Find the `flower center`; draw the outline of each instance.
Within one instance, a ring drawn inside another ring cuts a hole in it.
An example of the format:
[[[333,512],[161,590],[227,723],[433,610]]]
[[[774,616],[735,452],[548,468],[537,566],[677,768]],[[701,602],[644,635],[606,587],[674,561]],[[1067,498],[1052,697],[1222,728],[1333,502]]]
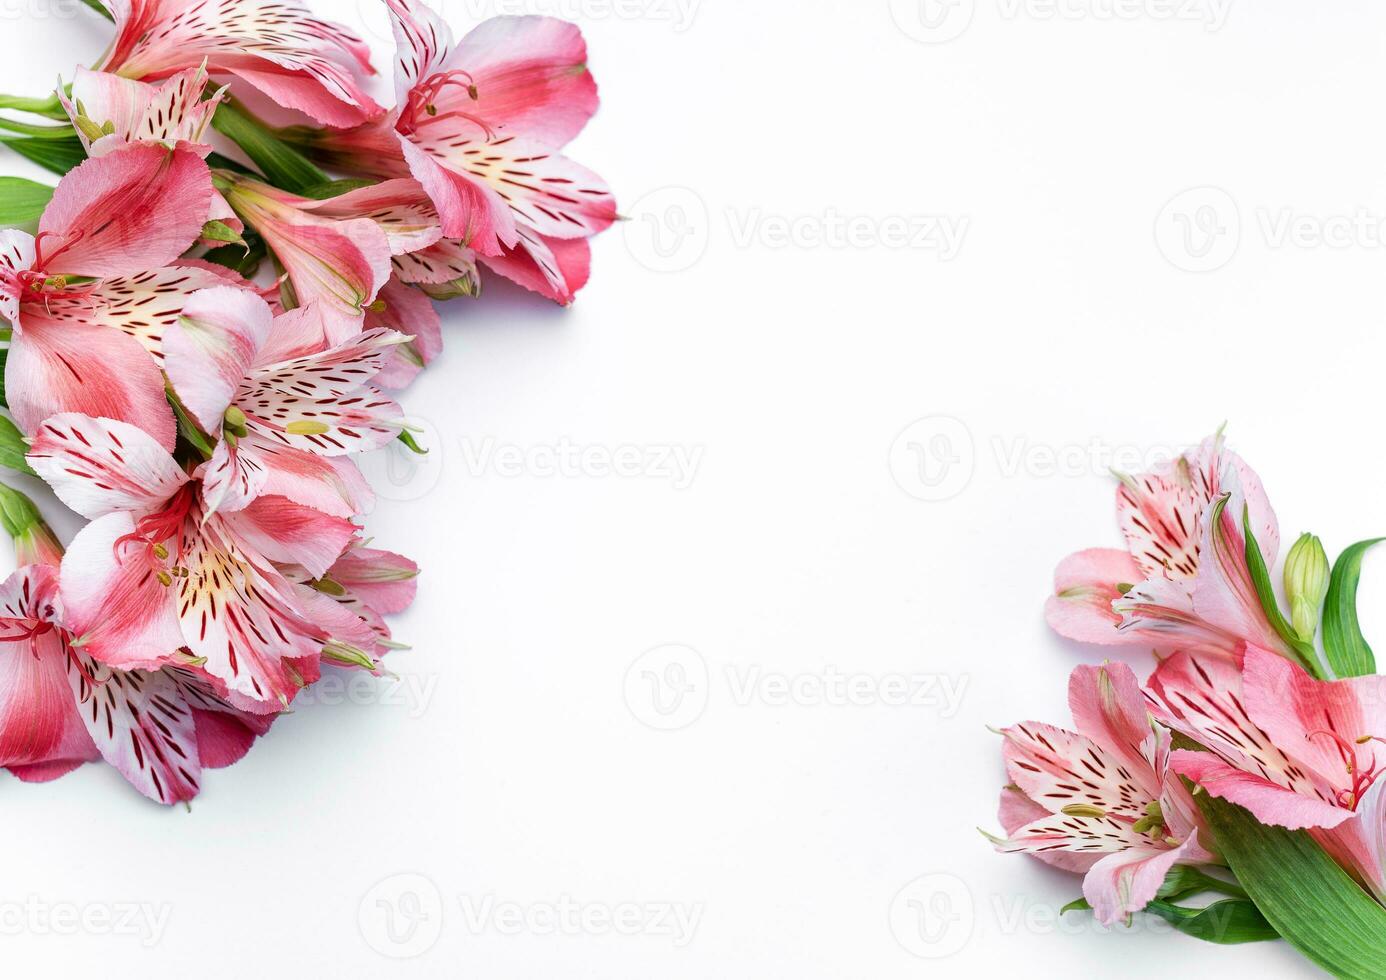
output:
[[[1319,730],[1309,733],[1308,738],[1325,737],[1333,742],[1352,782],[1352,787],[1339,791],[1336,803],[1346,809],[1355,811],[1366,793],[1384,772],[1375,752],[1371,752],[1371,758],[1366,766],[1361,765],[1358,755],[1359,748],[1378,742],[1386,745],[1386,740],[1378,736],[1364,735],[1352,742],[1337,733],[1327,730]]]

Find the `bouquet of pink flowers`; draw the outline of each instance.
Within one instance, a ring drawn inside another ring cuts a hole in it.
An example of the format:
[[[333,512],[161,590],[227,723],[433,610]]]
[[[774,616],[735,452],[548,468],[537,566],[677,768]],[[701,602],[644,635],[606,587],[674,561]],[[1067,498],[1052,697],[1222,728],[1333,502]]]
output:
[[[78,68],[50,99],[0,96],[0,106],[44,121],[0,117],[0,142],[60,176],[57,186],[0,178],[0,317],[5,323],[0,465],[42,479],[65,505],[89,521],[64,550],[28,497],[0,485],[0,519],[15,540],[20,568],[0,588],[0,764],[25,781],[49,780],[103,758],[148,798],[168,804],[196,796],[205,770],[234,764],[326,666],[380,673],[393,640],[384,619],[413,601],[416,564],[367,545],[360,522],[373,498],[352,457],[399,441],[418,452],[400,407],[383,389],[403,389],[442,349],[440,318],[430,301],[477,295],[483,268],[566,305],[589,276],[588,239],[616,220],[614,199],[600,178],[560,154],[599,104],[579,29],[548,17],[495,17],[459,41],[419,0],[387,0],[396,40],[394,108],[378,107],[361,83],[373,71],[363,42],[288,0],[88,0],[114,22],[115,38],[95,69]],[[209,127],[225,137],[224,156],[209,145]],[[266,112],[295,115],[270,126]]]
[[[1130,667],[1117,663],[1077,667],[1068,688],[1074,730],[1028,721],[1001,731],[1009,784],[1002,792],[999,819],[1006,836],[991,837],[998,851],[1024,853],[1083,877],[1083,898],[1067,908],[1091,911],[1104,924],[1127,922],[1138,913],[1160,916],[1188,935],[1224,944],[1283,937],[1320,966],[1341,977],[1386,977],[1386,705],[1386,682],[1357,623],[1356,592],[1367,541],[1348,548],[1331,568],[1320,540],[1305,534],[1290,548],[1284,563],[1282,600],[1271,579],[1280,544],[1276,517],[1256,475],[1217,435],[1154,472],[1120,479],[1115,504],[1127,548],[1083,550],[1059,564],[1045,616],[1055,632],[1082,643],[1154,648],[1158,663],[1144,685]]]

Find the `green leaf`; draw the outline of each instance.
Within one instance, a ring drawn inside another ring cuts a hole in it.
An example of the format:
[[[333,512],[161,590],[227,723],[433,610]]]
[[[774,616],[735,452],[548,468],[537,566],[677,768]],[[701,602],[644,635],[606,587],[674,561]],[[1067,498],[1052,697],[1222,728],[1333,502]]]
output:
[[[204,256],[204,260],[233,270],[245,278],[252,278],[267,255],[267,249],[263,239],[251,230],[246,230],[242,244],[222,246],[210,251]]]
[[[28,447],[21,432],[12,420],[0,414],[0,466],[31,476],[38,476],[25,459]]]
[[[1330,973],[1345,980],[1381,980],[1386,959],[1386,910],[1353,881],[1306,832],[1263,825],[1243,808],[1200,792],[1197,800],[1233,873],[1270,925],[1305,956]]]
[[[1212,876],[1198,868],[1186,865],[1177,865],[1167,873],[1164,881],[1156,897],[1168,901],[1178,901],[1204,892],[1215,892],[1238,898],[1248,898],[1246,891],[1234,882]]]
[[[10,109],[42,116],[58,120],[68,120],[67,113],[56,93],[41,99],[0,95],[0,109]]]
[[[26,158],[44,168],[61,176],[66,174],[86,159],[86,151],[75,135],[64,139],[0,138],[0,142],[8,146]]]
[[[1275,940],[1281,937],[1252,902],[1246,899],[1229,899],[1216,902],[1201,908],[1184,907],[1157,899],[1147,905],[1143,912],[1163,918],[1181,932],[1207,942],[1226,945]],[[1092,910],[1090,904],[1083,898],[1064,906],[1061,912]]]
[[[1335,564],[1325,600],[1323,614],[1323,635],[1325,651],[1330,666],[1338,679],[1376,674],[1376,664],[1373,651],[1361,633],[1356,610],[1356,599],[1363,557],[1368,550],[1383,539],[1379,538],[1358,543],[1345,550]]]
[[[0,483],[0,523],[13,538],[18,538],[37,525],[43,524],[42,515],[29,498],[22,493]]]
[[[99,0],[82,0],[86,5],[96,11],[109,20],[114,20],[113,16]]]
[[[1244,505],[1242,519],[1245,559],[1263,610],[1268,620],[1277,633],[1294,652],[1307,671],[1316,678],[1324,679],[1324,674],[1313,645],[1300,639],[1290,623],[1285,618],[1279,606],[1269,572],[1251,526],[1249,508]],[[1225,495],[1214,507],[1212,518],[1215,528],[1220,527],[1220,517],[1228,499]]]
[[[341,179],[339,180],[331,180],[325,183],[306,188],[301,192],[302,196],[318,200],[325,200],[345,194],[352,191],[376,185],[376,181],[361,179]]]
[[[13,226],[28,226],[36,223],[54,193],[53,188],[25,179],[10,177],[0,177],[0,225]]]
[[[294,193],[300,193],[309,188],[329,183],[331,178],[300,153],[278,138],[265,126],[231,102],[223,102],[218,108],[213,119],[214,128],[237,144],[256,165],[271,184]]]
[[[418,455],[428,455],[428,450],[420,446],[416,440],[412,432],[408,430],[402,430],[397,439],[404,444],[409,450]]]

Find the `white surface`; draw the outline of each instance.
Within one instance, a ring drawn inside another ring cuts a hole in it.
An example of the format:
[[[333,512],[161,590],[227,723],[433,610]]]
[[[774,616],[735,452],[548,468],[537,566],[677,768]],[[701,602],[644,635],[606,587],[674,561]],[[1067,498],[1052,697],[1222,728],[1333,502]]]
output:
[[[161,937],[7,927],[0,946],[6,973],[241,977],[675,978],[1187,975],[1191,969],[1291,977],[1312,974],[1286,947],[1219,948],[1145,928],[1125,937],[1053,919],[1078,881],[990,851],[974,826],[992,827],[1002,771],[987,725],[1033,717],[1063,723],[1066,672],[1095,654],[1048,635],[1040,615],[1054,564],[1073,549],[1118,542],[1105,466],[1067,458],[1091,445],[1146,453],[1196,440],[1227,419],[1233,442],[1262,474],[1288,537],[1312,528],[1333,550],[1386,528],[1380,401],[1384,254],[1375,230],[1335,246],[1279,240],[1282,218],[1386,217],[1386,136],[1377,111],[1385,11],[1377,4],[1232,3],[1221,29],[1154,15],[1180,5],[1073,0],[1049,20],[1042,5],[988,0],[933,7],[955,40],[925,45],[898,29],[887,0],[703,1],[681,31],[656,0],[562,1],[584,23],[605,106],[573,154],[609,178],[633,222],[597,241],[594,283],[566,313],[491,281],[482,302],[449,306],[448,353],[404,400],[431,427],[432,469],[375,473],[387,496],[370,522],[380,544],[413,554],[426,568],[416,608],[396,625],[415,648],[394,666],[424,697],[374,694],[343,705],[302,706],[235,768],[212,775],[191,813],[155,809],[97,766],[42,788],[2,779],[0,899],[49,907],[144,903],[168,913]],[[34,17],[69,5],[25,0],[0,35],[0,91],[36,91],[105,43],[97,18]],[[873,679],[929,674],[964,690],[957,708],[836,705],[739,694],[747,677],[817,678],[832,669]],[[643,652],[686,644],[707,664],[706,708],[681,731],[654,731],[642,671],[666,667]],[[867,230],[925,214],[968,223],[958,255],[805,237],[830,214],[865,217]],[[1160,213],[1183,190],[1221,188],[1175,206],[1236,202],[1240,245],[1221,269],[1185,273],[1229,258],[1226,246],[1180,256],[1178,216]],[[477,465],[488,443],[544,452],[566,441],[592,451],[586,471],[566,477]],[[685,945],[656,926],[630,936],[600,928],[601,914],[669,902],[699,916]],[[934,415],[958,421],[909,436],[962,461],[924,487],[892,444],[911,422]],[[398,947],[382,936],[386,901],[412,888],[433,916]],[[655,462],[662,447],[701,456],[692,485],[679,490]],[[644,477],[601,477],[592,466],[629,445],[648,461]],[[545,911],[570,900],[590,918],[572,935],[550,928]],[[1369,563],[1363,602],[1381,601],[1386,567]],[[497,5],[453,0],[446,7],[457,24]],[[797,222],[799,244],[775,247],[776,222]],[[1386,616],[1366,609],[1368,636],[1386,637]],[[321,11],[361,24],[351,0]],[[1066,455],[1060,474],[1044,466],[1046,450]],[[937,943],[913,942],[921,920]]]

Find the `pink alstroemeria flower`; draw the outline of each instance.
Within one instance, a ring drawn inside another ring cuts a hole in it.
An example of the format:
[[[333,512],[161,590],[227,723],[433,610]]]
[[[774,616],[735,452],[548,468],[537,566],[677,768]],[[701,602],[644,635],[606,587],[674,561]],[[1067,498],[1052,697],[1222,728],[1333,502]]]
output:
[[[69,96],[60,89],[59,96],[89,156],[99,156],[132,142],[161,143],[171,149],[179,147],[190,149],[205,158],[212,148],[203,141],[205,132],[226,91],[224,87],[203,100],[207,79],[205,68],[199,67],[180,72],[157,84],[149,84],[106,72],[97,72],[78,67]]]
[[[225,768],[242,758],[258,736],[265,732],[273,719],[239,712],[217,696],[201,671],[191,665],[148,671],[122,671],[104,666],[73,647],[59,590],[60,547],[42,524],[26,532],[49,544],[40,550],[18,546],[21,563],[34,558],[0,586],[0,764],[25,781],[45,781],[60,777],[85,762],[104,758],[147,798],[169,804],[192,799],[197,794],[204,768]]]
[[[1226,449],[1221,434],[1150,473],[1121,479],[1116,498],[1118,518],[1128,549],[1088,549],[1066,558],[1055,572],[1055,593],[1046,603],[1046,620],[1056,632],[1075,641],[1107,645],[1145,645],[1164,650],[1185,649],[1233,659],[1246,640],[1289,655],[1289,649],[1265,617],[1250,580],[1243,549],[1242,514],[1246,507],[1267,565],[1273,565],[1279,544],[1277,520],[1256,474],[1235,454]]]
[[[1163,663],[1151,678],[1149,687],[1156,698],[1161,719],[1211,751],[1175,751],[1170,766],[1212,794],[1245,807],[1264,823],[1294,829],[1309,829],[1343,865],[1386,902],[1386,846],[1381,777],[1386,773],[1386,677],[1376,676],[1321,682],[1287,659],[1254,646],[1246,646],[1242,669],[1222,660],[1197,659],[1181,652]]]
[[[58,412],[75,411],[117,419],[141,426],[168,450],[174,446],[174,421],[163,394],[163,378],[142,342],[156,337],[168,320],[169,296],[181,307],[181,290],[193,282],[225,282],[224,275],[202,268],[166,268],[197,240],[210,210],[213,189],[206,164],[193,152],[134,143],[85,162],[62,179],[40,221],[37,239],[20,231],[0,231],[0,314],[14,325],[14,337],[6,367],[6,387],[10,409],[21,429],[31,435],[45,418]]]
[[[315,575],[326,574],[358,532],[353,523],[277,497],[262,497],[235,513],[208,513],[200,481],[190,478],[167,451],[143,431],[120,421],[64,413],[44,421],[26,458],[66,505],[92,521],[75,537],[62,564],[61,588],[69,625],[82,652],[118,669],[158,669],[185,647],[219,686],[218,694],[242,710],[263,714],[278,712],[319,675],[319,658],[329,638],[306,613],[275,564],[299,564]]]
[[[369,508],[373,495],[348,454],[378,449],[397,438],[405,423],[399,406],[371,385],[405,336],[388,330],[371,330],[329,347],[317,305],[274,317],[268,304],[250,292],[223,287],[193,294],[180,320],[165,336],[165,370],[170,383],[188,412],[216,442],[210,462],[198,470],[206,513],[243,511],[264,494],[284,498],[337,517],[350,518]]]
[[[319,19],[293,0],[101,0],[116,22],[116,37],[97,68],[132,79],[159,80],[205,63],[214,75],[233,75],[268,96],[278,105],[304,112],[320,123],[340,127],[357,126],[382,111],[361,86],[355,72],[374,74],[366,44],[342,27]]]
[[[404,612],[415,598],[419,569],[416,562],[394,553],[357,545],[348,549],[324,576],[314,578],[302,568],[283,568],[285,575],[297,584],[300,597],[320,623],[333,637],[369,654],[378,662],[399,645],[392,642],[392,633],[383,616]]]
[[[391,244],[378,223],[366,217],[342,219],[318,215],[315,202],[239,175],[218,171],[217,186],[237,215],[260,234],[284,270],[298,308],[318,303],[326,321],[329,340],[337,344],[362,331],[365,312],[391,277]]]
[[[1025,852],[1063,868],[1085,874],[1083,890],[1099,921],[1109,924],[1124,920],[1153,900],[1168,871],[1176,864],[1211,864],[1218,859],[1200,840],[1210,840],[1193,799],[1169,766],[1171,733],[1151,717],[1135,674],[1125,665],[1109,664],[1101,667],[1081,666],[1070,675],[1069,699],[1077,733],[1038,722],[1027,722],[1004,729],[1004,756],[1013,786],[1004,792],[999,816],[1009,839],[992,839],[999,852]]]
[[[347,132],[295,134],[326,162],[346,170],[384,178],[412,176],[422,185],[439,212],[453,265],[474,253],[496,272],[566,305],[586,282],[591,262],[587,239],[609,227],[618,217],[613,196],[601,178],[557,152],[580,132],[599,106],[596,86],[586,67],[587,48],[578,27],[565,21],[538,16],[503,16],[486,20],[455,46],[449,28],[420,0],[388,0],[396,37],[396,107],[374,122]]]

